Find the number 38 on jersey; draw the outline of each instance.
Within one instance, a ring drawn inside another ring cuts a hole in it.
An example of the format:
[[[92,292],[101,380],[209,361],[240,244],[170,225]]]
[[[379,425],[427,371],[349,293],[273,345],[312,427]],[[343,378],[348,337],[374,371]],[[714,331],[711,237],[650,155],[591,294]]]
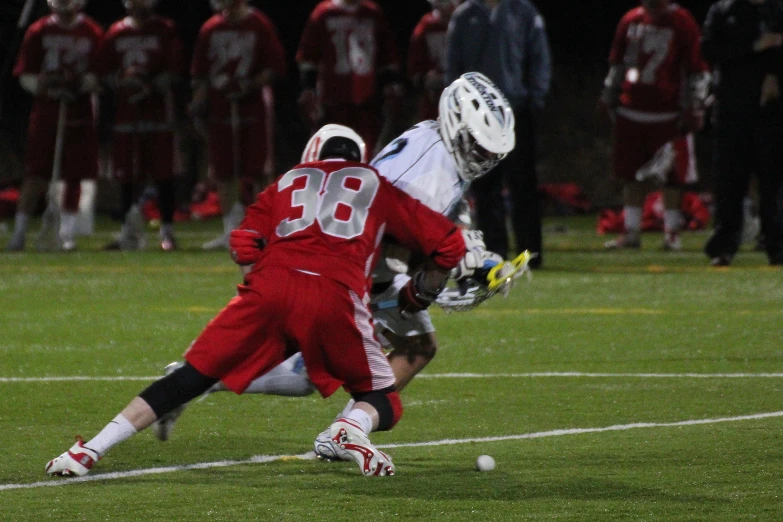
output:
[[[281,177],[277,183],[278,193],[295,186],[291,194],[291,216],[280,221],[276,228],[276,234],[280,237],[286,237],[313,226],[317,223],[323,233],[342,239],[351,239],[363,234],[370,207],[377,196],[380,182],[376,174],[367,169],[359,167],[348,167],[328,174],[316,168],[303,168],[290,171]]]

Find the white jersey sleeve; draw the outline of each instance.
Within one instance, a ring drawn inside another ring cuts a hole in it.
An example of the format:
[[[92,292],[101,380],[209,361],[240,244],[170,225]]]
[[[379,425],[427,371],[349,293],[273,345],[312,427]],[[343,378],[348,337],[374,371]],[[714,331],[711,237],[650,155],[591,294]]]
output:
[[[452,218],[451,211],[457,208],[468,186],[458,175],[456,162],[446,148],[439,133],[439,124],[434,121],[425,121],[414,126],[389,144],[370,163],[384,177],[398,188],[420,201],[432,210]]]

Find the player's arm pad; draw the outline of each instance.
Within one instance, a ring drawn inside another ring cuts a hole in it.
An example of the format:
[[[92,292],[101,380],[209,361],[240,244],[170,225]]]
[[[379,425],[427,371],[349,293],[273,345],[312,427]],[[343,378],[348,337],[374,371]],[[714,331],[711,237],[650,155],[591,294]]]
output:
[[[240,265],[250,265],[255,263],[260,257],[263,249],[266,243],[265,239],[257,231],[244,229],[236,229],[231,232],[229,242],[231,255],[234,262]]]

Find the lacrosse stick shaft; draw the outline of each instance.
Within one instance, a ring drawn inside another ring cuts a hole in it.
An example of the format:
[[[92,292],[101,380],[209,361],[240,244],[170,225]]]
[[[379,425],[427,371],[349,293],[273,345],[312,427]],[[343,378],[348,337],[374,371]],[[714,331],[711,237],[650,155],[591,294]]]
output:
[[[61,178],[62,164],[64,149],[65,133],[67,121],[67,103],[65,99],[61,99],[59,103],[58,118],[57,124],[54,154],[51,179],[49,187],[49,199],[48,204],[53,205],[57,192],[57,185]]]
[[[241,158],[240,153],[240,121],[239,104],[237,100],[230,100],[230,117],[232,136],[233,173],[235,181],[240,179],[240,162]]]

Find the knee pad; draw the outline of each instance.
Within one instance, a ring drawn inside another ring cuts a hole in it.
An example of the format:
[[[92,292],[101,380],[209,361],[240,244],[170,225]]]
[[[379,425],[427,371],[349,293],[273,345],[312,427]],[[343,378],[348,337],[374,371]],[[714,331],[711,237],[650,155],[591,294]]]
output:
[[[181,405],[186,403],[205,392],[219,380],[205,375],[199,372],[188,363],[184,365],[170,374],[156,381],[139,394],[140,398],[147,402],[158,418]]]
[[[401,418],[403,411],[403,407],[398,392],[392,388],[383,390],[364,393],[351,394],[356,402],[365,402],[371,405],[377,410],[379,417],[379,423],[376,431],[387,431],[394,427]]]

